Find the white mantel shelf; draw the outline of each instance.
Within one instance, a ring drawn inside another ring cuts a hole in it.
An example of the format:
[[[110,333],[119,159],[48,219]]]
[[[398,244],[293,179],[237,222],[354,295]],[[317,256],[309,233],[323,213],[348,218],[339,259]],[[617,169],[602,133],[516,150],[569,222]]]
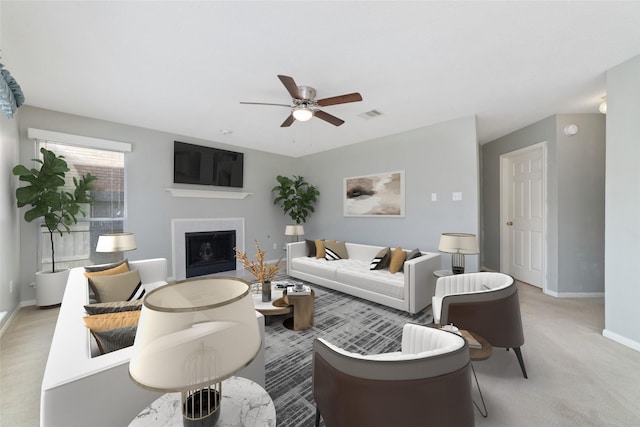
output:
[[[166,190],[174,197],[204,198],[239,199],[244,199],[248,196],[254,193],[227,191],[203,190],[189,189],[167,188]]]

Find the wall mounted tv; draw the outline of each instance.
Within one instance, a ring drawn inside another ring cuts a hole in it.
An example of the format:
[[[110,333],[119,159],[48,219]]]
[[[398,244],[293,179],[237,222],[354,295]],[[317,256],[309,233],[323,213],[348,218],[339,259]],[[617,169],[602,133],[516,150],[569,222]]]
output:
[[[178,183],[236,187],[243,187],[243,153],[236,152],[174,141],[174,183]]]

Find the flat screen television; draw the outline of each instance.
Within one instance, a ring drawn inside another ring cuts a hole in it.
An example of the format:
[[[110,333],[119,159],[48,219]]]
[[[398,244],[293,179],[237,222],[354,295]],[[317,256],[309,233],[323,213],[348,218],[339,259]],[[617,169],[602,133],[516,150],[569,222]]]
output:
[[[243,153],[236,152],[214,148],[174,141],[174,183],[195,184],[234,187],[243,187]]]

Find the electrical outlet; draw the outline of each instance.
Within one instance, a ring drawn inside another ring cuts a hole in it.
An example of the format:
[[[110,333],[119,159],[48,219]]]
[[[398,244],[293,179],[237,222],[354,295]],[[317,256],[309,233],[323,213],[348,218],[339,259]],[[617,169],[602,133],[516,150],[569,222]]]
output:
[[[9,285],[10,293],[14,292],[13,291],[13,280],[10,280]]]
[[[460,192],[453,192],[452,195],[452,200],[455,201],[461,201],[462,199],[462,193]]]
[[[273,249],[277,249],[277,243],[273,243]]]
[[[437,201],[437,193],[431,193],[431,201],[435,201],[433,202]]]

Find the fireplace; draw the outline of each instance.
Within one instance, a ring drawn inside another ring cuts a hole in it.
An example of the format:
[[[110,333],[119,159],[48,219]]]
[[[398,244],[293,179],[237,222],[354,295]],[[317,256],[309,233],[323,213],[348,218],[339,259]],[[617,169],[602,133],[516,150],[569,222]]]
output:
[[[201,276],[221,272],[228,271],[236,269],[235,251],[236,243],[236,236],[234,230],[225,230],[223,231],[197,232],[185,233],[186,273],[186,278]]]
[[[222,233],[235,232],[235,245],[239,251],[244,252],[244,218],[214,218],[178,219],[171,220],[172,232],[172,250],[173,278],[179,281],[201,274],[199,272],[187,274],[188,252],[187,234],[194,234],[196,241],[201,233]],[[211,240],[208,245],[202,241],[190,252],[200,254],[200,245],[205,244],[202,248],[203,258],[191,263],[201,267],[205,262],[214,264],[213,259],[219,264],[221,255],[214,251]],[[228,259],[224,271],[237,270],[243,270],[242,264],[234,258],[235,254],[233,250],[234,243],[230,243],[224,257]],[[201,275],[214,273],[206,272]],[[224,239],[229,238],[225,235]]]

